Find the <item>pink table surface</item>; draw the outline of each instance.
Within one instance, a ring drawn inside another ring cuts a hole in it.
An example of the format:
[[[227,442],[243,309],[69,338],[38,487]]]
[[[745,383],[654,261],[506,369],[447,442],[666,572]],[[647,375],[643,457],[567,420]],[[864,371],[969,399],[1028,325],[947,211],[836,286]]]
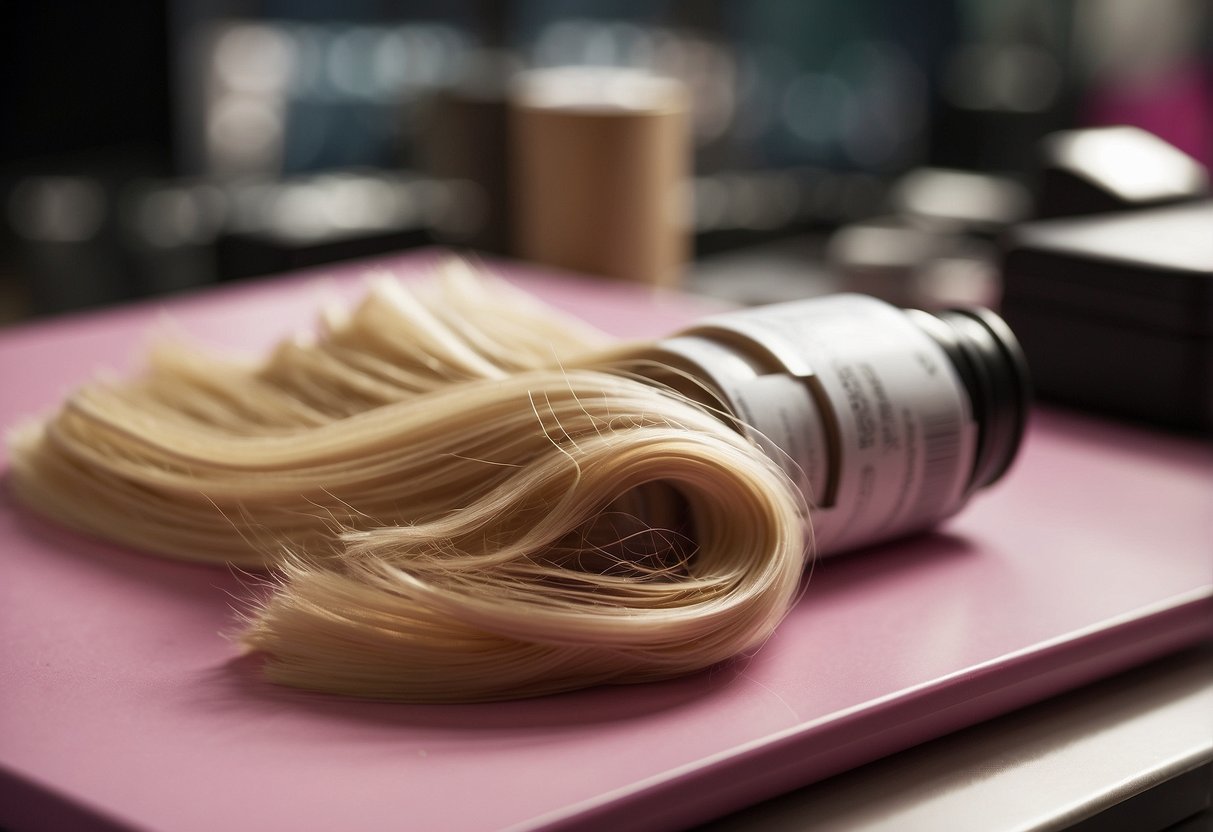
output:
[[[486,705],[404,706],[314,696],[268,685],[224,637],[242,581],[223,569],[170,563],[64,532],[17,509],[4,494],[0,526],[0,825],[15,830],[79,827],[192,830],[671,828],[709,818],[1119,670],[1213,635],[1213,445],[1061,412],[1035,412],[1021,458],[1008,476],[937,532],[818,564],[802,601],[771,641],[752,658],[669,683],[597,689],[530,701]],[[162,321],[211,345],[254,349],[308,323],[320,302],[357,295],[364,266],[355,265],[0,331],[0,426],[51,407],[65,391],[101,367],[127,369]],[[701,301],[502,266],[511,280],[609,330],[625,336],[661,335],[709,308]],[[417,274],[433,253],[379,260],[398,275]]]

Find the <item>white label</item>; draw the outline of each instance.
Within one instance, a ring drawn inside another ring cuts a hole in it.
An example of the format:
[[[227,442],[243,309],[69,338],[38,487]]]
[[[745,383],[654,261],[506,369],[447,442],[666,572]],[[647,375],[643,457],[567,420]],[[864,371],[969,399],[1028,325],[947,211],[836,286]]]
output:
[[[737,415],[765,437],[759,446],[775,445],[788,458],[779,460],[803,489],[811,507],[814,537],[819,554],[829,554],[921,529],[956,511],[964,502],[975,453],[976,431],[967,394],[943,349],[896,308],[875,299],[857,295],[841,295],[730,313],[709,319],[676,342],[711,340],[715,350],[729,350],[741,340],[754,368],[748,380],[721,381],[729,372],[711,374]]]

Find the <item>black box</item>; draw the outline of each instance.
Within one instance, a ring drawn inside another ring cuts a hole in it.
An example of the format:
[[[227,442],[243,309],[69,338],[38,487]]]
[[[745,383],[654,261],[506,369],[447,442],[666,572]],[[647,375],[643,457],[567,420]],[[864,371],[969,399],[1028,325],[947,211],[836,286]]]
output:
[[[1038,394],[1044,398],[1173,427],[1213,431],[1213,200],[1117,214],[1040,221],[1020,226],[1008,238],[1003,261],[1004,291],[1002,313],[1022,343]]]

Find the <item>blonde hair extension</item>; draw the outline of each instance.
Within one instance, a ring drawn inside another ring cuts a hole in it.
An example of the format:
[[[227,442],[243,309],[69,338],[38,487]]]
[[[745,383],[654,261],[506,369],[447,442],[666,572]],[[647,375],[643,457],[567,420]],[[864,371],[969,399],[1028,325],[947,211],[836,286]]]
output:
[[[244,364],[173,346],[154,351],[145,374],[125,383],[93,383],[76,390],[53,416],[12,435],[12,488],[25,503],[62,523],[120,543],[181,559],[276,570],[274,588],[244,614],[243,644],[266,655],[266,673],[275,681],[312,690],[414,702],[487,700],[536,695],[603,683],[630,683],[681,675],[751,650],[767,638],[795,599],[806,555],[806,506],[786,474],[720,413],[634,374],[647,345],[610,346],[604,336],[452,260],[441,267],[442,281],[416,290],[382,278],[352,312],[325,312],[318,337],[283,341],[261,364]]]

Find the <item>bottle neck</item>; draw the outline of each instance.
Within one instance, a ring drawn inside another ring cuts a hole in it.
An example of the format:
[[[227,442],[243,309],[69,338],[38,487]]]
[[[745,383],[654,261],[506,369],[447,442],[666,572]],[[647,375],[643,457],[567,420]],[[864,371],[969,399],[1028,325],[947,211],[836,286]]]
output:
[[[919,310],[906,310],[906,314],[944,350],[967,391],[978,428],[978,444],[970,488],[974,490],[995,483],[1007,470],[1016,456],[1024,432],[1031,395],[1027,363],[1017,340],[1005,322],[993,312],[982,308],[971,308],[930,313]]]

